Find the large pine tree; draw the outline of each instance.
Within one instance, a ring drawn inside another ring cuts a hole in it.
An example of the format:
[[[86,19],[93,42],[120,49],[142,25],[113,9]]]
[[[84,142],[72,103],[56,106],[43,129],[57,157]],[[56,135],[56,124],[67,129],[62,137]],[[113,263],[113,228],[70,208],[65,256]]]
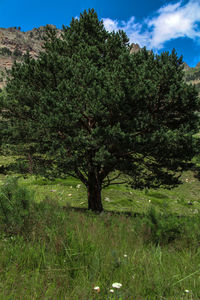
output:
[[[54,169],[56,175],[71,175],[80,179],[87,188],[88,194],[88,208],[95,211],[102,211],[101,189],[121,174],[128,174],[129,182],[134,187],[148,187],[162,184],[169,185],[176,181],[175,173],[182,167],[184,161],[190,160],[194,154],[195,144],[193,136],[199,129],[198,113],[200,106],[200,102],[194,87],[185,83],[183,69],[182,58],[178,58],[175,52],[155,55],[144,48],[136,54],[130,56],[130,47],[126,34],[122,31],[109,33],[105,29],[102,21],[99,21],[96,12],[92,9],[82,13],[79,19],[72,19],[70,27],[63,27],[62,34],[59,38],[53,28],[48,27],[43,50],[36,61],[27,54],[22,63],[15,63],[12,68],[6,88],[6,95],[1,100],[2,115],[6,121],[7,127],[1,130],[3,142],[15,145],[15,149],[23,149],[18,145],[24,145],[24,151],[38,158],[46,171]]]

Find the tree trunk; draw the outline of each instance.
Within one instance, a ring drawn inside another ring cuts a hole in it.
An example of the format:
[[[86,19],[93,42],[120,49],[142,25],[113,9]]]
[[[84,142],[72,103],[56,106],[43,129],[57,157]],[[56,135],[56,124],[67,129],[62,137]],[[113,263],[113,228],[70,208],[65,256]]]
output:
[[[88,209],[94,211],[98,212],[102,212],[103,210],[103,208],[101,198],[101,188],[102,190],[101,184],[97,178],[96,179],[95,173],[93,174],[90,175],[92,176],[89,176],[87,189],[88,193]]]

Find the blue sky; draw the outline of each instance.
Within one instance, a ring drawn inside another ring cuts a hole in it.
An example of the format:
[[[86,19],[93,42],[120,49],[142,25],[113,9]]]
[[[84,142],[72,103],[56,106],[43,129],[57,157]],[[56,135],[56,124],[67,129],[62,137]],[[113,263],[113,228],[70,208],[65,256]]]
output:
[[[125,0],[121,1],[113,0],[59,0],[55,1],[51,0],[25,0],[0,0],[0,27],[6,28],[13,26],[20,26],[22,31],[26,31],[41,26],[48,24],[53,24],[60,29],[63,25],[69,25],[72,17],[78,17],[84,9],[93,8],[95,9],[100,19],[103,19],[105,27],[108,31],[123,29],[127,34],[131,42],[138,43],[141,47],[145,46],[149,49],[153,49],[157,53],[164,51],[170,51],[175,48],[179,56],[183,55],[184,60],[189,66],[194,67],[200,60],[200,0],[143,0]]]

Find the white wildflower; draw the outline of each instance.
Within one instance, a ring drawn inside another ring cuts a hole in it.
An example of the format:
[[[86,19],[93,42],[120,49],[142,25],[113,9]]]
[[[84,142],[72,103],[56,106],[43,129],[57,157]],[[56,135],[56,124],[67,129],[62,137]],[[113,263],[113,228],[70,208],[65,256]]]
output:
[[[149,203],[151,203],[151,200],[149,198]]]
[[[112,289],[109,290],[111,291],[109,292],[114,293],[114,290]]]
[[[93,289],[98,292],[100,292],[100,287],[99,286],[95,286]]]
[[[78,190],[81,186],[81,184],[78,184],[76,187]]]
[[[125,259],[127,256],[127,254],[124,254]]]
[[[122,285],[123,284],[119,283],[116,282],[112,284],[113,289],[114,288],[117,288],[118,289],[122,287]]]
[[[73,196],[71,195],[73,194],[68,194],[69,197]]]
[[[188,291],[186,288],[185,293],[189,293],[189,289]]]

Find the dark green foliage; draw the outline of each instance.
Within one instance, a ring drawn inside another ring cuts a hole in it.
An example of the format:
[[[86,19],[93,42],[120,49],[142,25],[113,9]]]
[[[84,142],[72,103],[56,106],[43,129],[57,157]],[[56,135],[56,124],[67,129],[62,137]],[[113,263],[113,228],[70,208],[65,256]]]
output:
[[[196,83],[198,84],[195,84],[195,86],[199,93],[200,91],[200,83]]]
[[[24,187],[19,186],[17,177],[9,177],[4,184],[0,189],[0,225],[6,232],[15,233],[22,229],[25,223],[25,222],[29,215],[30,209],[30,204],[33,199],[33,193],[29,191]]]
[[[0,48],[0,54],[5,56],[8,55],[6,56],[11,56],[12,55],[12,51],[8,48],[6,47],[2,47],[4,48]]]
[[[12,68],[11,75],[6,88],[6,96],[1,100],[2,113],[7,125],[1,130],[2,136],[2,142],[12,145],[17,152],[31,154],[35,169],[46,176],[65,176],[70,175],[80,179],[87,187],[89,209],[102,211],[101,194],[102,187],[108,185],[119,176],[108,176],[112,173],[129,175],[129,183],[134,187],[139,188],[164,186],[171,187],[179,182],[175,172],[183,170],[184,162],[191,159],[195,152],[195,141],[192,135],[199,131],[199,119],[196,113],[200,109],[200,105],[195,88],[185,83],[182,59],[177,57],[175,51],[155,55],[144,48],[136,54],[130,56],[130,48],[127,36],[123,31],[108,33],[103,26],[103,22],[99,20],[93,9],[80,15],[80,19],[72,19],[70,27],[63,27],[62,36],[58,39],[55,29],[51,27],[47,28],[44,47],[37,60],[33,59],[27,54],[24,58],[23,63],[15,63]]]
[[[21,57],[22,55],[22,51],[16,48],[13,52],[13,56],[17,57]]]
[[[158,245],[158,244],[162,245],[167,244],[173,241],[178,238],[181,238],[181,233],[182,235],[186,226],[185,221],[185,220],[171,214],[161,214],[156,212],[153,206],[149,209],[149,210],[144,220],[142,220],[143,226],[142,225],[143,231],[142,233],[145,241],[148,242]]]
[[[196,71],[191,71],[186,73],[186,77],[185,75],[187,81],[196,80],[198,80],[200,77],[200,70],[194,70]]]
[[[0,82],[3,82],[5,77],[5,75],[3,71],[1,71],[0,74]],[[0,94],[2,91],[2,89],[0,89]]]

